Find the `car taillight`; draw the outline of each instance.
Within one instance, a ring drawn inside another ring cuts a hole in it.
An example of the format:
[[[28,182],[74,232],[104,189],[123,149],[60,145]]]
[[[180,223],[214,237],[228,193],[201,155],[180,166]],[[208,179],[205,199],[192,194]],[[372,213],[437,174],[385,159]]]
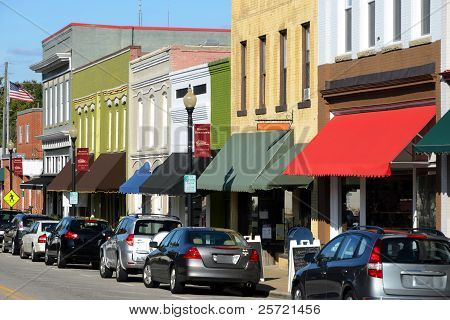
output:
[[[367,265],[368,273],[369,276],[382,279],[383,278],[383,274],[381,258],[381,241],[379,238],[375,243]]]
[[[423,234],[410,234],[406,237],[413,239],[427,239],[427,236]]]
[[[46,238],[47,238],[46,234],[44,234],[38,237],[38,243],[46,243]]]
[[[134,234],[129,234],[126,239],[126,241],[128,245],[129,246],[133,246],[134,244]]]
[[[258,263],[259,261],[259,255],[257,251],[258,250],[253,250],[249,258],[249,261],[252,262]]]
[[[63,237],[67,239],[77,239],[79,238],[78,234],[75,233],[71,231],[67,231],[64,235]]]
[[[183,256],[183,258],[188,259],[201,259],[201,256],[197,248],[196,247],[192,247],[187,250],[187,251]]]

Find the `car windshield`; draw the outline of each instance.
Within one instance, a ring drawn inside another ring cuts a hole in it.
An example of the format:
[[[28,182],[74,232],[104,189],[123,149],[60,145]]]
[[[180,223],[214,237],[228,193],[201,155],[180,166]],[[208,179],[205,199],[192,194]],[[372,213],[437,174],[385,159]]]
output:
[[[0,213],[0,224],[6,223],[10,223],[17,214],[18,213],[7,212],[4,212]]]
[[[45,219],[48,219],[48,217],[41,217],[43,218],[37,217],[27,217],[23,218],[23,225],[25,228],[29,228],[37,221]]]
[[[42,223],[42,230],[46,232],[50,232],[54,230],[57,224],[58,223]]]
[[[196,245],[205,245],[228,246],[238,246],[242,247],[247,245],[246,241],[239,234],[230,232],[220,231],[190,231],[189,234],[189,243]]]
[[[450,243],[446,241],[433,240],[429,239],[405,238],[390,238],[382,240],[382,261],[392,263],[417,264],[427,264],[446,265],[450,265]]]
[[[181,227],[181,223],[177,221],[169,221],[149,220],[138,220],[135,225],[134,234],[137,235],[154,235],[160,232],[169,232],[177,227]]]
[[[70,229],[75,232],[90,231],[100,232],[105,230],[109,227],[107,222],[103,221],[93,220],[76,220],[72,222]]]

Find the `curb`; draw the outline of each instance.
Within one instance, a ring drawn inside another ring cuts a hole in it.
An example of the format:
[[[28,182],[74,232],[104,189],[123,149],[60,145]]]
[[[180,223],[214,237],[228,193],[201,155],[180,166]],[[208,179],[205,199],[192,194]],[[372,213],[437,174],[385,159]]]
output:
[[[279,291],[270,291],[268,297],[271,298],[275,298],[279,299],[290,300],[291,298],[290,294],[285,292]]]

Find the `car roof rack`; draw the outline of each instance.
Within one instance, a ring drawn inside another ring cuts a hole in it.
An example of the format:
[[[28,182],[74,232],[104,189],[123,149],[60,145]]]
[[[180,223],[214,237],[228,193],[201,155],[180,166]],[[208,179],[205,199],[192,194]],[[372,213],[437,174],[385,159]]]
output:
[[[357,226],[353,227],[349,230],[365,230],[369,231],[373,230],[377,232],[379,234],[384,234],[385,232],[383,228],[376,226]]]
[[[180,219],[178,216],[170,215],[158,214],[142,213],[139,213],[135,214],[130,214],[127,216],[134,217],[138,218],[147,216],[150,217],[157,217],[168,218],[172,218],[177,220],[181,220]]]
[[[439,230],[432,228],[421,227],[417,228],[397,228],[392,230],[406,231],[412,233],[422,233],[430,235],[438,236],[442,237],[446,237],[444,233]]]

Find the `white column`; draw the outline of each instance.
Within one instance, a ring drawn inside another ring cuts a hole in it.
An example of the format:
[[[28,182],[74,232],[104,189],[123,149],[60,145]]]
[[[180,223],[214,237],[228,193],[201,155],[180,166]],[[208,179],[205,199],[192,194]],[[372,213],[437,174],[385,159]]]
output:
[[[449,192],[448,187],[448,158],[446,154],[441,155],[441,230],[448,238],[450,235],[450,198],[448,192]]]
[[[211,225],[211,199],[210,195],[207,195],[206,198],[206,227],[210,227]]]
[[[366,196],[366,178],[360,178],[360,226],[366,226],[367,224],[367,215]]]
[[[135,194],[133,195],[134,201],[134,213],[143,213],[143,211],[142,206],[143,208],[142,194]]]
[[[413,192],[412,202],[413,222],[413,228],[418,228],[419,226],[418,220],[417,203],[417,170],[415,166],[413,168],[413,188],[412,192]]]
[[[330,239],[335,237],[342,232],[342,228],[340,214],[340,187],[339,183],[340,181],[339,177],[330,177]]]

